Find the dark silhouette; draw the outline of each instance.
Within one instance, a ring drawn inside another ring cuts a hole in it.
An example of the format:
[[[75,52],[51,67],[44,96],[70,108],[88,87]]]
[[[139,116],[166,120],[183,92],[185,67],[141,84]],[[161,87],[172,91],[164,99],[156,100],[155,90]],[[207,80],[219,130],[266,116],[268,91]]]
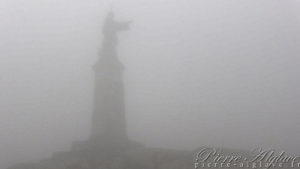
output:
[[[100,57],[98,61],[94,67],[95,75],[94,110],[93,109],[92,125],[91,140],[105,144],[119,144],[128,140],[126,131],[125,108],[124,98],[123,79],[123,65],[119,60],[117,56],[117,51],[116,47],[118,42],[117,35],[118,32],[129,29],[129,22],[119,22],[114,20],[114,15],[111,11],[106,17],[102,31],[104,36],[102,44],[102,48],[100,52]]]

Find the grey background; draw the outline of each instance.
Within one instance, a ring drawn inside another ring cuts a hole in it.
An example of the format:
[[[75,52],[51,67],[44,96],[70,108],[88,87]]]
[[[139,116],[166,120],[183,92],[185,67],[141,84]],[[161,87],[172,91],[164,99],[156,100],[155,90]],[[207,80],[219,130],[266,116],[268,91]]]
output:
[[[252,149],[256,147],[272,148],[292,154],[299,154],[300,130],[299,115],[300,101],[299,67],[300,63],[299,50],[300,40],[300,2],[296,0],[267,0],[263,1],[215,0],[176,0],[110,0],[118,20],[132,20],[131,30],[120,34],[119,57],[126,67],[125,74],[128,131],[131,138],[146,143],[147,145],[180,149],[191,149],[205,145],[247,149]],[[92,66],[96,62],[102,39],[101,28],[105,16],[109,10],[109,2],[98,0],[0,0],[0,48],[1,52],[0,73],[0,168],[19,162],[36,160],[50,156],[52,152],[68,150],[73,140],[86,140],[89,135],[93,88],[93,75]]]

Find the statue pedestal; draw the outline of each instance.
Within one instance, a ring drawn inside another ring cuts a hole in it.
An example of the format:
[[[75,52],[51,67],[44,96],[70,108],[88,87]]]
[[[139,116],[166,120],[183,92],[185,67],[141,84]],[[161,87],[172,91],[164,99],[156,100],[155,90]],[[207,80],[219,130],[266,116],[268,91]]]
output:
[[[77,141],[72,143],[72,150],[76,151],[81,150],[116,150],[116,149],[120,150],[124,150],[134,148],[138,148],[145,147],[143,144],[135,141],[130,140],[124,141],[103,140],[91,139],[92,140],[82,141]]]

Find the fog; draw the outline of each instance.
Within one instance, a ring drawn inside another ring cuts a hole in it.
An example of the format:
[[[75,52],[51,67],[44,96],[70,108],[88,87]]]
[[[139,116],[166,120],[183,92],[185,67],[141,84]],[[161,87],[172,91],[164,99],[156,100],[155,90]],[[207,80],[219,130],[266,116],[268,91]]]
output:
[[[68,150],[73,141],[84,140],[89,137],[93,102],[94,73],[92,67],[98,58],[103,36],[101,30],[104,19],[111,7],[115,14],[117,20],[132,20],[130,30],[119,34],[118,55],[125,67],[124,76],[128,133],[130,138],[144,143],[149,146],[179,149],[192,149],[205,145],[246,149],[261,147],[272,148],[296,154],[300,152],[299,144],[300,140],[300,82],[299,78],[300,68],[300,2],[296,0],[241,1],[237,0],[216,1],[202,0],[177,1],[165,0],[113,0],[109,1],[99,0],[39,0],[0,0],[0,48],[1,52],[0,73],[0,169],[18,162],[33,161],[50,156],[52,152]]]

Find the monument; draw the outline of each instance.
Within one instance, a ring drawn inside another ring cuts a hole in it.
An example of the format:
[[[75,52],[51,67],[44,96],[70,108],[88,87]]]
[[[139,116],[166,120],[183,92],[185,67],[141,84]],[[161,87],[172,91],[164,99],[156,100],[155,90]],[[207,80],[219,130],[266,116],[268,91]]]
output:
[[[103,29],[104,37],[99,59],[94,66],[95,77],[94,105],[93,109],[91,135],[87,141],[74,143],[71,150],[53,153],[51,157],[32,163],[22,163],[13,166],[7,169],[141,169],[186,169],[203,168],[200,162],[195,158],[201,149],[192,150],[177,150],[148,147],[135,142],[128,139],[126,131],[125,106],[124,100],[123,75],[123,66],[117,56],[117,33],[129,29],[129,22],[118,22],[114,20],[114,16],[111,11],[106,17]],[[223,157],[236,157],[240,155],[249,159],[251,152],[231,149],[222,149]],[[211,151],[215,154],[209,154],[205,153],[204,156],[211,155],[207,168],[213,167],[216,163],[212,160],[218,151]],[[236,165],[228,168],[243,168]],[[245,166],[244,168],[252,168]]]
[[[117,47],[117,33],[121,31],[128,30],[130,22],[119,22],[115,21],[113,12],[109,12],[105,20],[104,25],[102,31],[104,36],[102,43],[102,48],[100,52],[100,57],[97,62],[94,66],[95,76],[94,103],[92,119],[91,140],[96,142],[100,142],[103,144],[117,144],[127,142],[128,139],[126,131],[125,106],[124,99],[123,74],[123,67],[122,63],[118,60],[116,45]]]
[[[171,150],[156,148],[149,148],[137,142],[130,140],[127,135],[126,128],[123,77],[123,66],[117,56],[117,33],[129,29],[129,22],[118,22],[114,20],[114,16],[111,11],[107,16],[103,28],[103,39],[102,48],[100,52],[100,57],[94,66],[95,78],[94,104],[92,118],[91,135],[89,139],[85,141],[74,142],[70,151],[54,152],[52,156],[35,163],[25,163],[14,165],[8,169],[99,169],[124,169],[133,168],[156,169],[192,169],[194,165],[191,160],[193,159],[192,153],[188,151]]]

